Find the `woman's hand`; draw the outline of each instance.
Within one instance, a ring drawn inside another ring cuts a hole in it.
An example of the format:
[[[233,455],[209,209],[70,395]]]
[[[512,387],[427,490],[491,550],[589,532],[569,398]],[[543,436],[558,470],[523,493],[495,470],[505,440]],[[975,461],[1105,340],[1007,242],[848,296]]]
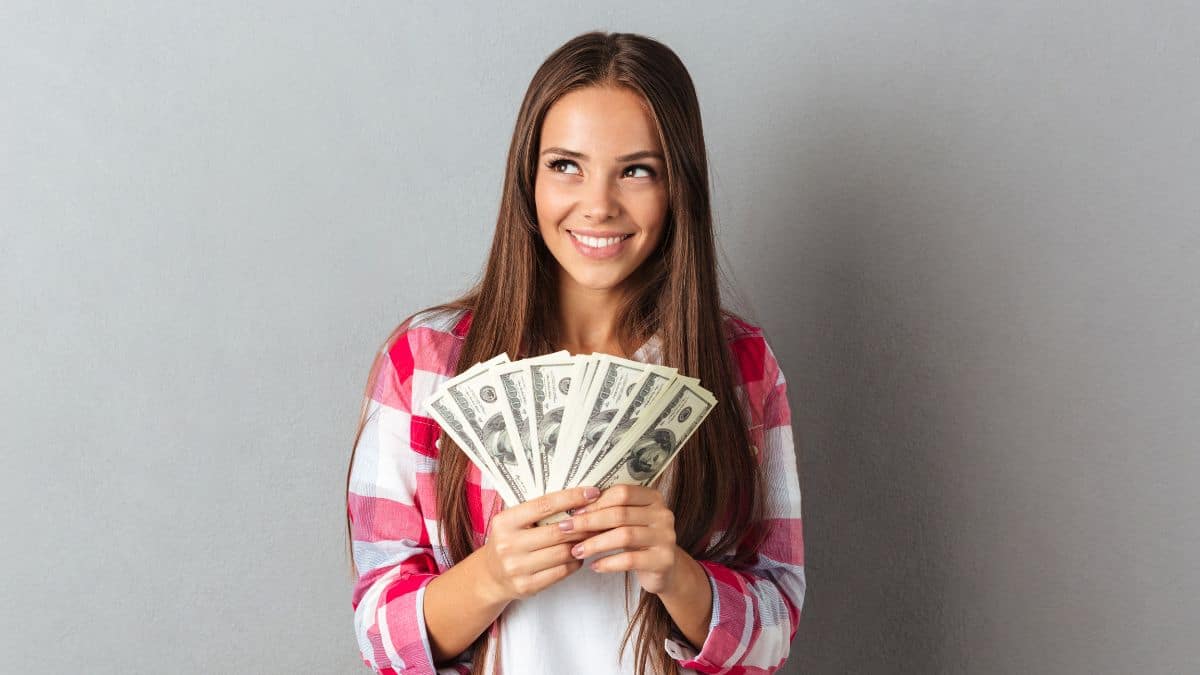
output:
[[[660,491],[648,487],[622,484],[609,487],[594,503],[576,511],[570,521],[573,532],[582,532],[592,535],[574,548],[571,554],[580,559],[599,553],[621,548],[627,550],[595,561],[591,569],[600,572],[635,571],[640,586],[648,592],[657,594],[670,593],[675,587],[680,566],[691,558],[677,546],[673,512],[664,504]]]
[[[490,523],[490,534],[484,546],[479,549],[488,576],[491,599],[503,603],[531,596],[578,570],[582,563],[571,556],[572,544],[586,537],[588,533],[564,530],[558,523],[536,526],[537,521],[564,511],[589,504],[597,500],[600,492],[596,487],[578,487],[546,494],[494,514]]]

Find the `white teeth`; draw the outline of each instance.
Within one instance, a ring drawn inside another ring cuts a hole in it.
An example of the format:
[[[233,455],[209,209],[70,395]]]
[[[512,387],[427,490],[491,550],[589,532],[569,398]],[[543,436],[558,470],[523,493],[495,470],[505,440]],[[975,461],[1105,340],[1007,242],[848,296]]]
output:
[[[600,238],[584,236],[571,232],[570,234],[579,241],[590,247],[596,248],[600,248],[612,245],[623,240],[625,236],[619,236],[601,239]]]

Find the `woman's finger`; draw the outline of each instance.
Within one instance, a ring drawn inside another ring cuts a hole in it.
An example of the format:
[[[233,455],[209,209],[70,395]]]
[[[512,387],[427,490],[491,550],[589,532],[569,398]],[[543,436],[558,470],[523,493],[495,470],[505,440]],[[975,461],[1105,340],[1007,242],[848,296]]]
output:
[[[652,569],[655,559],[651,551],[645,550],[634,550],[615,554],[598,559],[591,564],[591,570],[598,572],[612,572],[645,570]]]
[[[649,526],[654,524],[655,518],[653,510],[644,506],[631,506],[621,504],[598,509],[590,508],[584,513],[570,518],[571,528],[576,531],[600,531],[628,525]]]
[[[573,560],[571,541],[544,548],[528,553],[514,560],[509,572],[514,576],[529,576]]]
[[[662,501],[662,494],[656,489],[638,485],[619,484],[610,487],[603,491],[598,499],[578,512],[585,512],[616,505],[645,506]]]
[[[560,527],[561,523],[553,523],[548,525],[536,526],[520,530],[508,536],[514,550],[530,552],[553,546],[560,543],[579,541],[588,537],[590,533],[573,529],[565,530]]]
[[[617,549],[639,549],[667,543],[666,539],[650,528],[635,526],[625,526],[606,531],[580,542],[571,549],[571,554],[575,557],[581,559],[596,554]]]
[[[492,526],[511,530],[523,528],[533,524],[540,520],[571,509],[593,503],[600,495],[598,488],[591,486],[583,486],[549,493],[505,509],[492,518]]]

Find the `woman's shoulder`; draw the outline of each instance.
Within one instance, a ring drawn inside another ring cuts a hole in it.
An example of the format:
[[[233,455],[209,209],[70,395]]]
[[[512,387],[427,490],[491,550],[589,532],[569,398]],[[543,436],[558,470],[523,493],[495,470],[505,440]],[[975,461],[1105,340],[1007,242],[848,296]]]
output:
[[[762,327],[731,311],[722,310],[724,327],[726,339],[738,370],[738,374],[743,385],[757,393],[774,386],[778,380],[779,368]]]
[[[422,309],[412,314],[402,322],[403,329],[411,336],[426,337],[435,341],[462,341],[465,336],[471,321],[472,314],[469,309],[450,306],[435,306]]]
[[[402,381],[420,374],[445,375],[452,373],[471,318],[470,309],[437,306],[420,310],[405,318],[393,331],[386,348],[391,361]]]
[[[761,326],[757,325],[746,318],[728,309],[722,309],[721,311],[725,335],[728,342],[733,343],[745,339],[761,338],[763,333]]]

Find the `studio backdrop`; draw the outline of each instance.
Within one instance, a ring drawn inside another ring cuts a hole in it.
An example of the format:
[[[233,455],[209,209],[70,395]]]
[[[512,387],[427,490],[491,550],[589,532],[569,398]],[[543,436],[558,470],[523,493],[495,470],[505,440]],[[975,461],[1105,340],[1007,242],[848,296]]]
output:
[[[1200,613],[1200,293],[1200,5],[1168,2],[350,3],[8,2],[0,10],[0,387],[1,671],[15,673],[359,673],[345,528],[345,473],[369,364],[401,318],[467,289],[488,253],[515,114],[534,69],[557,44],[590,29],[644,33],[671,46],[692,72],[702,109],[717,232],[729,299],[765,329],[786,376],[803,498],[807,597],[785,673],[1179,673],[1200,671],[1195,635]]]

